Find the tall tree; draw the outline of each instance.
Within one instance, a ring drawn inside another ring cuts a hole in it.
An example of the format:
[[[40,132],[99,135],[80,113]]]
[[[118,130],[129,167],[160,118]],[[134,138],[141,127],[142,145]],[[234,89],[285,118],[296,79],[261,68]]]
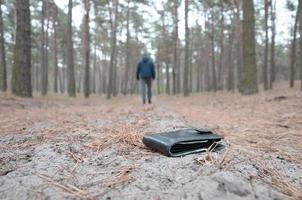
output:
[[[130,0],[127,0],[127,6],[126,23],[126,27],[127,31],[126,36],[127,34],[126,43],[126,59],[125,68],[124,77],[123,94],[125,95],[127,94],[129,78],[130,60],[130,4]]]
[[[214,16],[214,8],[212,8],[211,15],[212,20],[211,27],[211,32],[210,36],[211,42],[211,57],[212,59],[211,64],[212,80],[212,87],[213,91],[217,92],[217,87],[216,70],[216,66],[215,61],[216,63],[215,54],[215,30],[214,23],[215,25]]]
[[[83,41],[83,46],[84,44],[83,51],[84,69],[85,69],[84,78],[84,87],[83,85],[84,90],[84,94],[86,98],[88,98],[90,94],[89,80],[90,70],[89,71],[90,65],[90,61],[89,63],[90,57],[90,43],[89,24],[89,18],[90,4],[89,0],[83,0],[84,8],[83,26],[84,26]],[[95,74],[94,75],[95,77]]]
[[[178,45],[179,47],[178,25],[179,21],[178,16],[178,12],[179,4],[180,4],[179,0],[174,0],[173,3],[173,75],[173,94],[180,93],[180,69],[179,58]]]
[[[31,76],[31,34],[30,11],[30,7],[29,0],[16,0],[15,7],[16,5],[16,31],[14,51],[14,62],[12,76],[12,92],[16,95],[26,97],[32,97]]]
[[[302,11],[301,13],[302,5],[302,0],[299,0],[298,10],[300,10],[299,17],[300,15],[299,20],[299,30],[300,36],[299,40],[300,52],[300,57],[299,55],[300,61],[300,80],[301,82],[300,89],[302,92]]]
[[[66,50],[67,58],[67,76],[68,82],[67,87],[68,85],[68,93],[70,97],[75,97],[76,95],[75,75],[74,70],[74,59],[73,48],[72,29],[72,14],[73,4],[73,0],[69,0],[68,7],[68,15],[67,34],[67,46]]]
[[[6,91],[7,89],[7,80],[6,63],[5,47],[4,42],[5,44],[4,35],[4,29],[2,11],[3,0],[0,0],[0,91]]]
[[[101,16],[99,13],[100,10],[99,7],[100,2],[95,0],[91,1],[92,4],[93,2],[94,18],[95,25],[94,30],[94,45],[93,50],[94,48],[93,64],[93,68],[91,80],[91,87],[92,85],[91,91],[92,93],[96,93],[96,86],[98,85],[98,92],[101,96],[102,90],[102,75],[103,73],[100,67],[98,60],[98,49],[100,41],[99,39],[101,34],[99,34],[99,28],[102,23]],[[96,77],[97,73],[99,78],[98,83],[100,84],[97,84]]]
[[[210,27],[208,14],[206,10],[205,10],[204,14],[205,22],[205,41],[204,52],[205,70],[204,78],[205,82],[205,89],[206,91],[210,91],[210,71],[209,67],[210,49]]]
[[[276,0],[271,0],[271,48],[270,65],[270,75],[269,88],[272,89],[273,87],[273,83],[275,80],[275,72],[276,74],[275,65],[275,41],[276,29],[276,25],[275,21],[276,19]]]
[[[254,4],[253,0],[248,0],[250,1],[242,1],[243,9],[243,63],[243,76],[241,82],[241,90],[240,90],[242,94],[253,94],[258,92],[257,79],[256,57],[255,50],[255,29]]]
[[[293,32],[293,37],[291,46],[290,67],[290,87],[292,88],[294,87],[295,75],[296,56],[296,43],[297,31],[299,19],[300,10],[299,9],[299,5],[296,12],[296,13]]]
[[[110,99],[112,94],[115,92],[115,87],[116,81],[114,76],[116,75],[115,70],[116,65],[115,64],[116,55],[117,37],[117,27],[118,19],[117,21],[118,14],[119,0],[115,0],[114,5],[114,17],[112,13],[112,8],[109,8],[110,12],[110,17],[111,17],[110,21],[111,29],[111,51],[110,58],[109,75],[109,79],[107,93],[107,99]]]
[[[164,51],[163,50],[164,56],[164,63],[166,74],[166,93],[169,94],[170,94],[170,74],[169,70],[170,66],[169,55],[169,47],[168,32],[166,26],[166,13],[164,11],[160,11],[162,23],[162,27],[163,41],[164,47],[163,45]]]
[[[183,88],[183,92],[184,96],[189,96],[189,35],[188,18],[189,4],[189,0],[185,0],[185,55],[184,72],[184,77]]]
[[[58,52],[57,41],[58,23],[58,9],[56,5],[54,4],[52,4],[52,11],[53,29],[54,29],[52,43],[53,54],[54,72],[54,92],[57,93],[58,91]]]
[[[242,1],[238,0],[234,0],[233,3],[235,6],[235,12],[236,30],[236,66],[237,70],[236,77],[237,75],[238,84],[237,86],[240,91],[240,87],[239,87],[242,77],[242,68],[243,59],[242,54],[243,56],[242,38],[242,25],[240,16],[241,14],[240,10],[241,6],[240,5]]]
[[[224,61],[223,62],[224,54],[224,37],[225,33],[224,32],[225,28],[224,23],[224,0],[220,0],[219,5],[220,3],[220,13],[221,17],[220,24],[220,52],[219,57],[218,74],[218,87],[219,89],[223,89],[223,79]]]
[[[228,37],[229,37],[228,48],[229,48],[228,53],[228,75],[227,84],[228,82],[227,89],[230,91],[234,92],[235,88],[234,79],[235,76],[233,75],[235,74],[233,56],[233,52],[234,38],[236,29],[235,16],[234,17],[232,20],[231,30]]]
[[[268,47],[269,43],[268,28],[268,16],[269,4],[269,0],[264,0],[264,9],[265,17],[264,21],[265,39],[265,46],[264,55],[263,72],[263,78],[264,90],[267,90],[268,88]]]
[[[42,88],[41,89],[41,93],[44,97],[47,93],[48,85],[48,32],[49,22],[47,14],[48,10],[48,2],[47,0],[43,0],[42,2],[42,6],[41,25],[41,84]],[[47,20],[46,23],[45,25],[45,20]],[[46,31],[45,29],[46,27]]]

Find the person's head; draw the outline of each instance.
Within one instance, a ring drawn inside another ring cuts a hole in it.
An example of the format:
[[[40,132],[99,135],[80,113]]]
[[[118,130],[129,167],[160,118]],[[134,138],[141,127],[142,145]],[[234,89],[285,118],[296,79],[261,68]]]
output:
[[[150,54],[146,51],[145,50],[142,56],[142,60],[145,62],[147,62],[150,58]]]
[[[150,54],[146,51],[145,50],[142,56],[143,58],[147,57],[148,59],[150,56]]]

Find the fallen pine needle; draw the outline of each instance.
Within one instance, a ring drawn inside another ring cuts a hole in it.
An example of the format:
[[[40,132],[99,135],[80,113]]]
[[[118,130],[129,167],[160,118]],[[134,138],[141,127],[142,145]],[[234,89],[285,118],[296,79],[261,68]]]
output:
[[[80,198],[82,199],[93,200],[94,198],[90,196],[88,192],[80,189],[74,186],[70,185],[64,185],[56,181],[45,175],[41,174],[37,174],[37,176],[44,180],[48,182],[48,184],[52,185],[59,188],[63,190],[69,194]]]

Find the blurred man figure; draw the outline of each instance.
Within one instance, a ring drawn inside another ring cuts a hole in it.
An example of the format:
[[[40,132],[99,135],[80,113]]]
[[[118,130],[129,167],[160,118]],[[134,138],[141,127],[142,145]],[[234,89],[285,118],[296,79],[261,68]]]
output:
[[[148,103],[151,104],[152,92],[152,80],[156,79],[155,78],[155,69],[154,64],[152,60],[147,53],[145,53],[142,58],[142,60],[138,63],[136,73],[136,77],[139,82],[140,79],[141,87],[141,92],[143,104],[147,103],[146,102],[146,87],[147,85],[147,89]]]

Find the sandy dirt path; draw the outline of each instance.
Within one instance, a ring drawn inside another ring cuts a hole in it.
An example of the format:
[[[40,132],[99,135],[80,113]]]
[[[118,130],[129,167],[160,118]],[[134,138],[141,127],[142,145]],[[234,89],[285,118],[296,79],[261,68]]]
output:
[[[110,102],[94,96],[91,100],[73,100],[61,98],[35,99],[21,99],[4,95],[0,99],[0,199],[152,199],[300,199],[302,184],[301,153],[301,145],[295,145],[301,138],[301,95],[292,92],[285,94],[286,98],[275,98],[282,96],[278,91],[272,94],[260,95],[249,100],[239,96],[226,94],[195,96],[185,100],[169,97],[156,97],[153,106],[142,107],[136,97],[118,98]],[[169,158],[146,148],[141,141],[144,134],[172,130],[189,126],[208,127],[225,137],[225,149],[217,153],[208,153],[191,155],[180,158]]]

